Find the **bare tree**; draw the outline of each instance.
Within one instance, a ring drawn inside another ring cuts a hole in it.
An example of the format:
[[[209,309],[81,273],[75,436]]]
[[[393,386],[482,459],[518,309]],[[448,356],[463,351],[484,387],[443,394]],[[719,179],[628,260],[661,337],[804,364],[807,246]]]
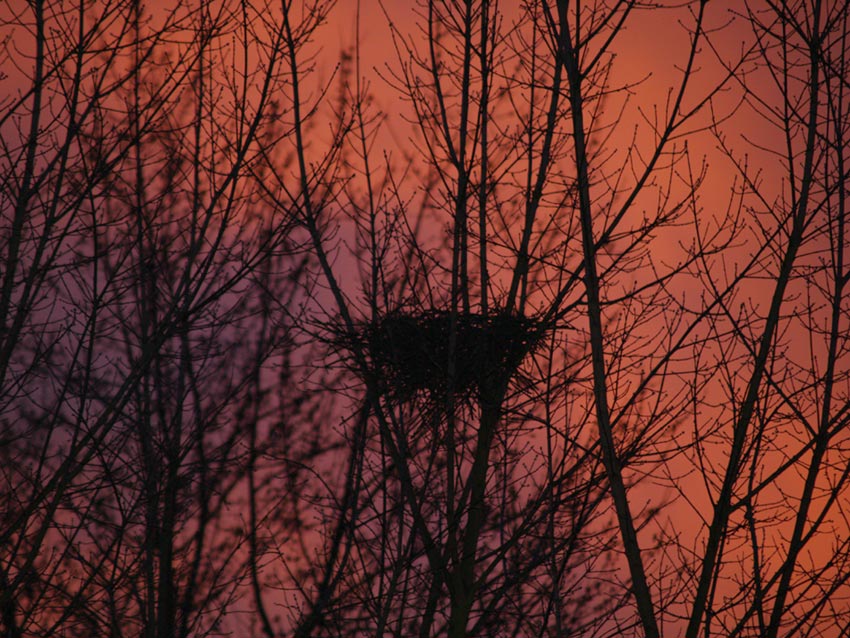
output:
[[[740,195],[748,208],[746,267],[735,281],[720,277],[718,269],[707,263],[702,276],[706,289],[733,288],[712,324],[712,332],[723,335],[722,391],[733,410],[719,410],[718,421],[703,424],[708,439],[696,451],[700,453],[718,437],[728,450],[723,461],[710,466],[700,461],[714,512],[705,518],[705,548],[693,570],[695,585],[687,635],[842,635],[849,625],[845,614],[847,519],[841,504],[846,497],[847,470],[844,458],[847,401],[845,224],[847,124],[843,95],[847,85],[848,8],[839,4],[815,2],[784,5],[748,3],[739,17],[749,25],[753,38],[753,61],[738,78],[747,94],[747,106],[765,123],[767,134],[744,136],[751,149],[745,156],[731,139],[718,130],[718,139],[739,172]],[[759,176],[760,169],[775,177],[768,181]]]
[[[149,13],[137,2],[36,3],[9,6],[3,59],[22,89],[2,103],[3,238],[2,349],[3,455],[0,604],[4,635],[96,635],[193,636],[221,633],[227,612],[264,609],[259,590],[246,597],[245,584],[259,581],[267,530],[292,530],[302,513],[278,489],[275,501],[263,486],[270,472],[291,475],[292,488],[327,444],[322,427],[306,417],[317,403],[294,382],[295,323],[307,280],[306,259],[292,231],[290,207],[268,208],[258,197],[256,159],[273,151],[286,134],[279,123],[285,48],[309,37],[309,30],[286,40],[281,22],[268,21],[269,6],[239,2],[183,4],[172,10]]]
[[[691,155],[677,143],[718,87],[700,90],[695,107],[683,108],[702,34],[702,11],[691,16],[688,64],[664,116],[646,123],[653,131],[648,146],[611,154],[604,150],[619,111],[610,102],[617,96],[627,105],[629,82],[620,89],[612,83],[613,43],[638,4],[573,8],[532,2],[510,20],[491,2],[421,3],[421,36],[393,31],[399,67],[388,79],[407,100],[423,161],[410,163],[421,182],[411,196],[396,179],[394,164],[376,170],[369,150],[374,133],[358,90],[352,90],[353,147],[347,157],[342,143],[339,160],[360,170],[364,183],[325,181],[303,159],[300,220],[309,233],[333,298],[336,335],[328,338],[347,351],[372,423],[365,453],[363,500],[348,577],[342,569],[331,627],[398,635],[518,635],[616,632],[639,625],[648,635],[659,635],[652,588],[669,588],[665,573],[649,574],[644,564],[656,547],[640,547],[636,529],[648,524],[660,503],[633,512],[627,490],[663,464],[672,428],[688,412],[690,387],[677,387],[670,403],[648,401],[647,390],[664,387],[674,358],[693,343],[687,336],[704,317],[662,308],[672,297],[670,282],[724,243],[721,235],[683,254],[679,263],[665,267],[650,251],[656,236],[681,224],[694,211],[701,174],[687,174]],[[352,233],[363,283],[360,306],[333,264],[346,259],[332,243],[336,233]],[[675,330],[647,336],[648,326],[661,319]],[[649,197],[655,199],[656,211],[635,211]],[[627,558],[626,579],[616,556]]]
[[[12,3],[4,15],[3,68],[19,90],[0,101],[0,258],[0,481],[0,622],[6,635],[196,636],[233,632],[267,636],[832,636],[848,634],[847,416],[850,397],[847,332],[846,196],[848,8],[845,3],[751,1],[731,9],[701,0],[657,6],[641,2],[430,0],[383,10],[394,53],[371,81],[360,39],[323,77],[322,25],[349,6],[220,0],[147,13],[139,2]],[[635,35],[654,23],[680,41],[678,57],[661,74],[670,87],[658,94],[651,70],[629,63]],[[380,81],[402,105],[391,114],[379,111]],[[406,32],[394,12],[415,10],[418,27]]]

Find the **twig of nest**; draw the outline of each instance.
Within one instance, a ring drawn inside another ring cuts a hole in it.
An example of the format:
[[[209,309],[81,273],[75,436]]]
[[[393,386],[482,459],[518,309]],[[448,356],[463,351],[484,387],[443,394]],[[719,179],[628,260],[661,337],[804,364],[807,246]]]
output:
[[[513,314],[501,313],[485,317],[474,313],[460,313],[453,315],[447,310],[415,311],[395,311],[365,326],[357,338],[368,352],[376,374],[388,394],[401,398],[408,398],[423,391],[438,396],[469,396],[475,393],[484,401],[495,400],[504,390],[522,361],[540,342],[546,331],[540,319]]]

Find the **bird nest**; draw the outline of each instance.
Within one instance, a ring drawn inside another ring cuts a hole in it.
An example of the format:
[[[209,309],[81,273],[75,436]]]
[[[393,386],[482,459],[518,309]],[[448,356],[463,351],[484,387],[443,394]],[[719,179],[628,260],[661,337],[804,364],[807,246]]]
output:
[[[388,393],[399,398],[407,398],[423,391],[440,396],[453,395],[469,396],[475,393],[484,400],[490,400],[504,390],[523,360],[540,342],[546,331],[540,319],[513,314],[502,313],[485,316],[473,313],[458,313],[454,315],[447,311],[431,310],[419,312],[396,311],[364,326],[357,338],[369,354],[374,372]],[[452,346],[452,330],[455,338]]]

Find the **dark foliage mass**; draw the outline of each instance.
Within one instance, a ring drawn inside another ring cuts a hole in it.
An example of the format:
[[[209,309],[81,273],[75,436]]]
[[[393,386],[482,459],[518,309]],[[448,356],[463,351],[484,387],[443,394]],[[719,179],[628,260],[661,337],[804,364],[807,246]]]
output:
[[[498,388],[513,376],[524,359],[539,346],[546,333],[543,323],[533,318],[501,313],[484,316],[474,313],[452,315],[450,311],[405,311],[397,310],[362,328],[360,337],[372,363],[374,375],[381,380],[387,392],[399,399],[410,398],[418,391],[427,391],[438,400],[444,400],[448,393],[460,396],[476,394],[486,403],[498,394]]]

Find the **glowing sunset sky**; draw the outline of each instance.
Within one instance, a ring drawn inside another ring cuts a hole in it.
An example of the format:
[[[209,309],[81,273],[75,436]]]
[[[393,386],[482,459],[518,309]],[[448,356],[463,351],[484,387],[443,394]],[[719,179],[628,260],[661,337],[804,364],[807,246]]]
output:
[[[199,4],[109,0],[36,3],[13,0],[0,8],[0,220],[0,627],[10,636],[100,634],[127,626],[125,635],[170,638],[178,621],[193,635],[409,636],[768,638],[850,636],[850,205],[850,7],[840,2],[664,2],[622,14],[629,2],[559,3],[339,0],[336,5],[225,0]]]

